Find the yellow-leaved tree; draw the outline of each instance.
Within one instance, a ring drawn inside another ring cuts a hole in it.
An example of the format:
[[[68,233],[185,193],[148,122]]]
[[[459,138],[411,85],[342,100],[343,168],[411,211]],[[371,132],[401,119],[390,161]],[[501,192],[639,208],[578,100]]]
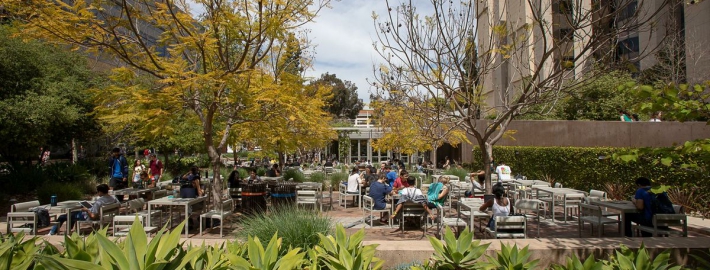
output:
[[[192,0],[192,7],[198,7],[200,15],[193,15],[186,1],[162,0],[158,1],[138,0],[100,0],[84,1],[8,0],[3,2],[5,9],[23,23],[25,35],[60,44],[67,44],[98,55],[107,55],[117,60],[123,67],[114,70],[114,78],[124,87],[112,87],[98,96],[101,118],[117,125],[133,121],[143,122],[136,129],[144,136],[156,133],[169,121],[181,113],[188,112],[197,118],[214,173],[212,196],[218,201],[222,193],[222,182],[219,175],[221,149],[225,147],[232,131],[239,133],[244,124],[266,121],[279,113],[286,102],[280,99],[304,99],[302,91],[287,91],[274,80],[275,74],[269,70],[269,54],[275,48],[287,46],[288,40],[301,26],[312,21],[320,10],[329,4],[330,0]],[[296,118],[305,113],[300,106],[291,106],[292,114]],[[142,76],[150,76],[151,84],[132,83]]]

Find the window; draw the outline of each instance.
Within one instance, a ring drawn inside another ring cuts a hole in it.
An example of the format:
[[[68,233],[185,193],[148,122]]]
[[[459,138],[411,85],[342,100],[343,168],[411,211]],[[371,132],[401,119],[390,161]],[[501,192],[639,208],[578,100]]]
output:
[[[572,14],[573,12],[573,5],[571,1],[572,0],[561,0],[553,2],[553,11],[558,14]]]

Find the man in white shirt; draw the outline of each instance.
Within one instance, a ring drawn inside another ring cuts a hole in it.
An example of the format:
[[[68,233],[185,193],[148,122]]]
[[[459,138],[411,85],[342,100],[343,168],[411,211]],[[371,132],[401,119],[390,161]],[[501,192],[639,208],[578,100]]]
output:
[[[355,166],[352,170],[351,174],[348,179],[347,189],[347,193],[355,194],[359,194],[360,177],[359,173],[359,169]]]
[[[496,167],[495,171],[498,176],[498,179],[499,181],[504,180],[511,180],[512,178],[511,174],[512,174],[510,167],[505,164],[506,163],[501,162],[499,166]]]

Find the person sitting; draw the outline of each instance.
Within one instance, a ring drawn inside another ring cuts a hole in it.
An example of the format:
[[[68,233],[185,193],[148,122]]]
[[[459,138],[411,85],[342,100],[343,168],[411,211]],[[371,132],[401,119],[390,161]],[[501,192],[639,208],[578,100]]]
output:
[[[228,177],[228,188],[233,188],[235,189],[240,188],[241,182],[241,176],[237,170],[233,170]]]
[[[333,167],[334,165],[332,161],[331,160],[327,160],[325,164],[324,163],[324,167]]]
[[[401,190],[406,187],[410,186],[407,181],[409,175],[407,171],[403,170],[400,174],[400,176],[394,181],[393,188],[393,193],[399,192]]]
[[[505,190],[502,184],[498,183],[492,187],[492,191],[494,198],[483,203],[479,209],[479,211],[485,212],[489,208],[491,208],[493,213],[491,218],[489,221],[488,226],[491,230],[495,230],[495,225],[494,221],[496,216],[506,216],[510,215],[511,211],[511,203],[509,199],[503,196],[505,194]]]
[[[672,208],[672,203],[668,198],[666,192],[656,195],[652,194],[651,189],[651,180],[645,177],[638,177],[635,182],[637,189],[633,198],[632,201],[639,213],[627,213],[625,220],[625,234],[628,238],[632,236],[631,222],[635,222],[639,225],[653,227],[652,220],[654,214],[652,204],[653,196],[655,196],[659,202],[666,201],[668,205]],[[653,234],[642,231],[642,237],[649,237]]]
[[[449,190],[448,184],[451,179],[447,176],[443,175],[439,177],[438,182],[430,185],[427,195],[427,207],[431,209],[443,206],[448,196]]]
[[[377,210],[381,210],[390,208],[392,204],[387,204],[386,199],[386,195],[392,191],[391,187],[385,184],[387,180],[383,177],[376,180],[378,181],[373,181],[370,185],[369,196],[372,197],[374,204],[373,209]],[[378,220],[382,223],[388,223],[388,213],[381,213],[380,220]]]
[[[512,178],[511,173],[512,175],[511,168],[501,161],[498,166],[494,169],[497,174],[499,183],[502,180],[511,180]]]
[[[480,170],[476,172],[474,172],[469,174],[470,180],[472,184],[471,194],[475,194],[477,192],[475,191],[481,192],[485,192],[485,188],[484,184],[485,180],[485,172],[484,170]]]
[[[247,182],[250,184],[256,182],[260,182],[262,181],[260,177],[258,176],[257,175],[257,170],[255,169],[251,169],[250,171],[250,175],[247,179]]]
[[[188,173],[184,174],[182,177],[180,193],[182,198],[195,198],[199,196],[203,196],[204,192],[201,187],[199,169],[195,166],[193,166]]]
[[[359,169],[356,167],[351,170],[351,174],[348,179],[347,184],[347,188],[346,192],[349,194],[359,194],[359,188],[360,182]]]
[[[109,186],[105,184],[101,184],[96,187],[98,197],[90,209],[83,206],[80,211],[76,211],[71,213],[71,224],[69,230],[73,229],[74,226],[78,220],[96,220],[100,219],[100,210],[102,206],[116,203],[120,203],[117,198],[108,194],[109,192]],[[62,226],[67,220],[67,214],[63,214],[57,218],[58,224],[54,225],[50,230],[49,235],[56,235],[58,231],[58,228]]]
[[[277,177],[281,175],[281,172],[279,171],[278,164],[273,164],[272,168],[266,172],[266,176],[269,177]]]
[[[427,203],[427,198],[423,194],[421,190],[415,186],[416,184],[416,179],[412,176],[408,176],[406,181],[408,186],[403,188],[400,192],[401,196],[399,200],[393,213],[393,216],[396,216],[398,212],[402,209],[404,202],[410,201],[416,203],[422,204],[429,215],[432,219],[434,217],[430,210],[430,206]]]
[[[140,173],[140,184],[141,182],[143,187],[152,188],[155,186],[155,183],[151,181],[151,179],[147,171],[144,171]]]
[[[393,170],[391,166],[386,166],[385,169],[388,172],[385,174],[388,181],[388,183],[390,186],[394,186],[394,182],[396,181],[397,176],[397,172],[394,170]]]

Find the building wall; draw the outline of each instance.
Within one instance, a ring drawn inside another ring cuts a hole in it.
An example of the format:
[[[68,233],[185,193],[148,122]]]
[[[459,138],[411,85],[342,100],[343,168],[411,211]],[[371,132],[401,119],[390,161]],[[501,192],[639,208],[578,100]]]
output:
[[[710,138],[710,127],[704,122],[689,122],[685,123],[675,122],[635,122],[631,123],[610,121],[513,121],[507,129],[515,132],[511,138],[503,138],[495,145],[500,146],[555,146],[578,147],[668,147],[683,143],[690,140]],[[463,162],[472,162],[471,150],[478,145],[461,145]],[[485,121],[482,120],[479,126],[486,126]],[[470,141],[475,144],[476,140],[469,136]]]
[[[706,0],[696,4],[686,5],[684,7],[685,22],[686,52],[687,78],[689,83],[695,83],[710,80],[710,46],[710,1]]]

